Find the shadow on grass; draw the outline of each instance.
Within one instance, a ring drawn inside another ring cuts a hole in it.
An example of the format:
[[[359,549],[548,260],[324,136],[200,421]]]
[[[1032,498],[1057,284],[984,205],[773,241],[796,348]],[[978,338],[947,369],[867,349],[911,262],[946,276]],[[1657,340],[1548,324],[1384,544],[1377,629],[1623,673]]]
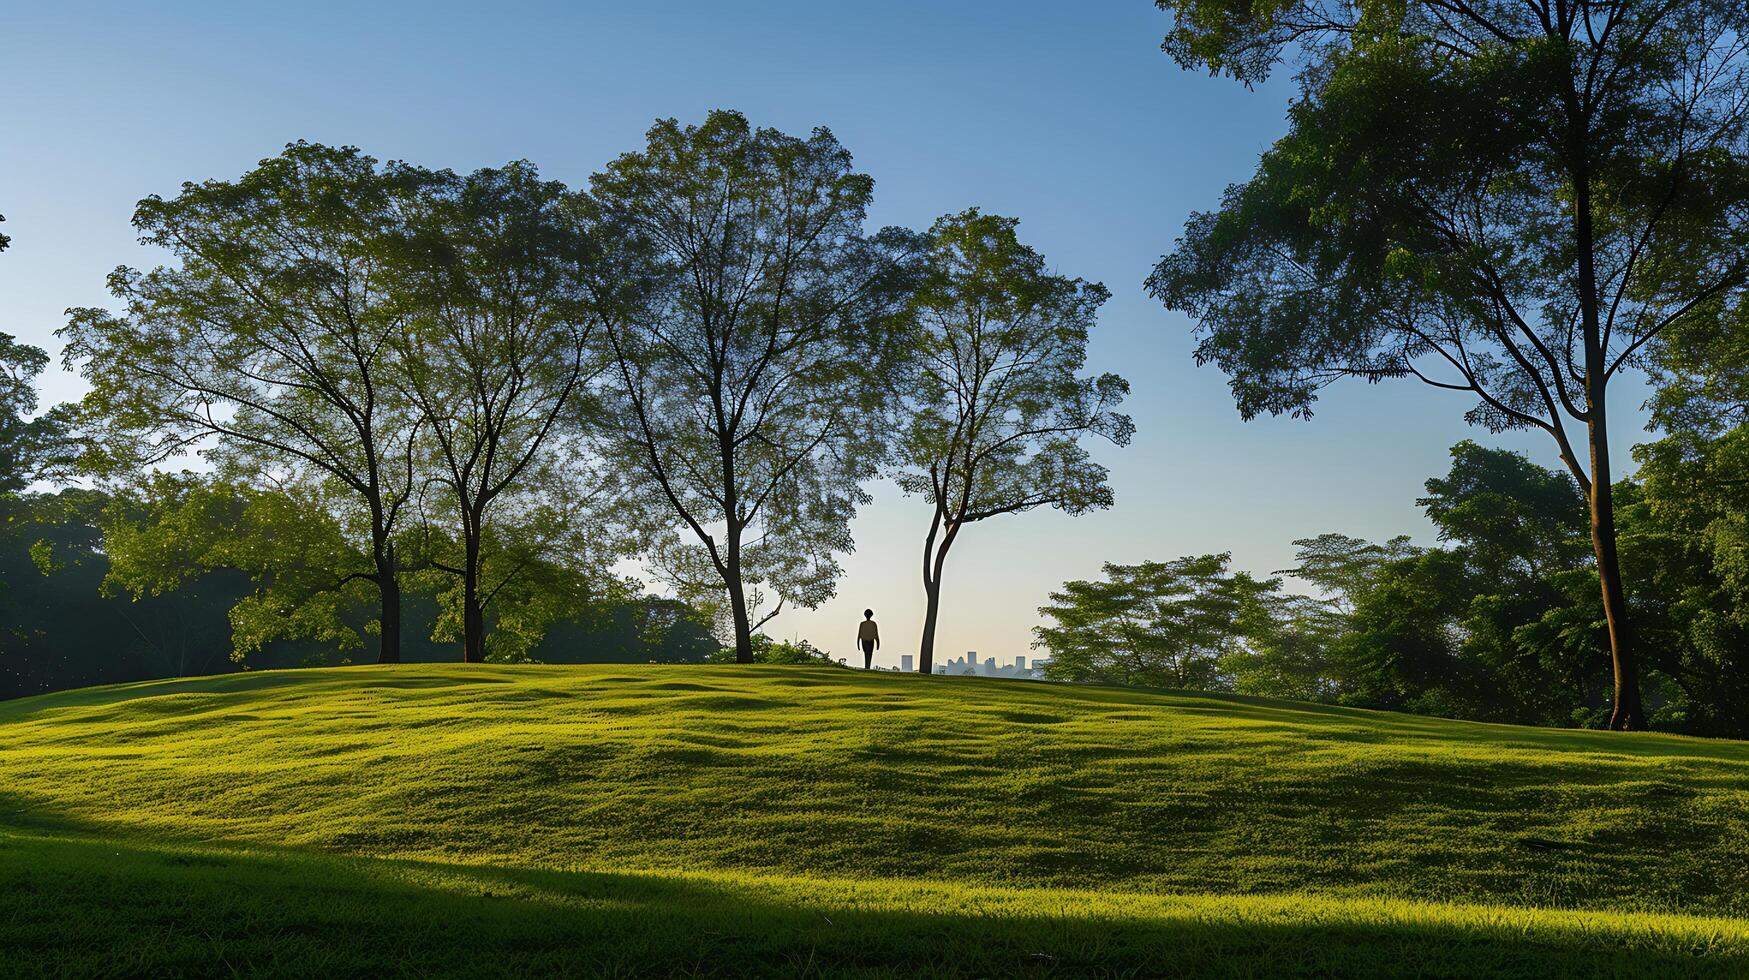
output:
[[[9,976],[171,975],[418,976],[574,975],[579,976],[1230,976],[1459,977],[1724,976],[1749,970],[1743,933],[1688,924],[1654,930],[1561,916],[1527,927],[1527,914],[1415,914],[1302,899],[1287,904],[1042,892],[964,890],[941,884],[845,883],[542,871],[153,843],[122,843],[49,827],[44,819],[33,829],[0,829],[0,973]]]

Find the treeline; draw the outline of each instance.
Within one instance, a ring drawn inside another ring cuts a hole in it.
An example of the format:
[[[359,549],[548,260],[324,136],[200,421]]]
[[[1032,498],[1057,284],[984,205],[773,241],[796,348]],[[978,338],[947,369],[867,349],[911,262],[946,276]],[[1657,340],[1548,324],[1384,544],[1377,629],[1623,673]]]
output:
[[[1297,88],[1285,135],[1262,154],[1253,177],[1228,187],[1216,209],[1193,215],[1147,282],[1153,296],[1197,321],[1196,359],[1228,373],[1239,413],[1311,416],[1321,389],[1341,379],[1410,379],[1471,400],[1466,420],[1489,429],[1538,431],[1584,501],[1588,536],[1611,665],[1610,726],[1621,730],[1647,727],[1651,706],[1640,681],[1669,663],[1658,608],[1671,593],[1635,596],[1630,542],[1635,498],[1616,496],[1623,469],[1608,424],[1619,378],[1636,368],[1677,369],[1702,384],[1736,385],[1749,285],[1749,8],[1739,0],[1685,0],[1675,3],[1526,3],[1519,0],[1417,0],[1381,6],[1306,0],[1224,5],[1198,0],[1157,0],[1175,16],[1163,47],[1179,64],[1253,84],[1291,61]],[[1678,418],[1673,433],[1729,422],[1740,406],[1729,394],[1701,410],[1726,409],[1709,419]],[[1669,527],[1683,526],[1670,500]]]
[[[355,635],[344,643],[333,639],[269,640],[235,660],[232,611],[245,606],[258,588],[246,573],[231,567],[186,573],[173,589],[134,595],[114,577],[105,546],[105,530],[119,520],[138,518],[140,503],[126,495],[78,489],[0,499],[5,531],[0,537],[0,607],[6,626],[0,630],[0,699],[92,685],[253,669],[342,665],[372,658],[359,639],[369,627],[367,610],[351,610],[340,622]],[[703,663],[720,648],[709,621],[696,609],[672,598],[604,593],[572,609],[548,627],[542,640],[527,649],[527,659],[550,663]],[[413,590],[406,597],[404,659],[415,663],[455,660],[454,643],[437,642],[439,607],[435,594]]]
[[[1613,700],[1608,631],[1589,539],[1584,496],[1568,474],[1539,467],[1521,455],[1464,442],[1453,448],[1450,472],[1428,481],[1420,505],[1439,532],[1440,545],[1420,548],[1404,537],[1374,543],[1333,532],[1297,541],[1297,564],[1267,579],[1229,570],[1226,554],[1128,566],[1107,565],[1103,580],[1067,582],[1046,607],[1037,645],[1051,650],[1046,673],[1057,679],[1234,692],[1462,718],[1553,726],[1607,727]],[[1634,621],[1646,651],[1646,696],[1651,728],[1694,734],[1749,737],[1749,575],[1743,561],[1749,503],[1719,480],[1749,477],[1749,456],[1736,457],[1746,431],[1739,427],[1712,439],[1687,431],[1639,448],[1640,476],[1616,485],[1622,561]],[[1281,576],[1297,577],[1313,594],[1289,591]],[[1664,405],[1684,402],[1668,387]]]
[[[788,605],[814,607],[832,595],[866,483],[883,475],[933,503],[933,523],[920,530],[928,611],[919,668],[929,670],[945,559],[965,524],[1046,505],[1074,513],[1111,504],[1104,472],[1080,445],[1088,436],[1126,443],[1134,426],[1114,409],[1128,389],[1117,375],[1081,375],[1089,331],[1107,294],[1100,284],[1054,274],[1016,235],[1016,220],[965,209],[922,231],[864,227],[874,185],[827,129],[799,137],[752,126],[736,112],[714,112],[699,126],[658,121],[646,141],[574,189],[543,177],[526,161],[464,174],[375,159],[356,149],[296,143],[238,178],[185,184],[174,198],[145,198],[133,217],[142,241],[171,255],[170,265],[110,275],[116,308],[70,309],[63,357],[91,386],[83,401],[28,420],[43,352],[15,344],[7,352],[20,393],[6,424],[17,427],[14,495],[41,481],[94,483],[117,502],[99,509],[105,587],[142,601],[222,578],[234,584],[227,614],[234,656],[249,660],[280,644],[311,643],[390,664],[429,636],[468,662],[536,657],[551,625],[641,593],[632,562],[717,626],[740,662],[754,659],[759,628]],[[436,603],[432,622],[410,630],[409,596]],[[174,473],[193,454],[203,466]]]

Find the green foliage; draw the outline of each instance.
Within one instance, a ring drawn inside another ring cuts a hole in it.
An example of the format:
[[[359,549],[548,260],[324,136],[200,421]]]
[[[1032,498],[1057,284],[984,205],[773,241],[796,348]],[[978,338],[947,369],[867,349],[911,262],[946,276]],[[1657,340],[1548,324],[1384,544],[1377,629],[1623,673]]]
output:
[[[1379,545],[1333,532],[1297,541],[1297,564],[1282,571],[1316,588],[1319,598],[1282,591],[1280,580],[1228,574],[1223,555],[1108,568],[1104,581],[1067,583],[1041,612],[1054,621],[1036,632],[1053,657],[1045,669],[1054,679],[1217,690],[1473,719],[1551,726],[1598,726],[1610,718],[1609,642],[1595,566],[1591,558],[1584,498],[1570,478],[1514,454],[1464,441],[1453,447],[1450,471],[1429,481],[1421,504],[1441,535],[1441,546],[1422,549],[1401,536]],[[1742,694],[1749,688],[1738,602],[1713,564],[1703,535],[1659,516],[1657,494],[1625,481],[1615,486],[1623,568],[1631,590],[1637,635],[1647,650],[1651,722],[1657,729],[1739,737],[1749,732]]]
[[[1408,536],[1398,536],[1380,545],[1337,533],[1325,533],[1313,538],[1295,540],[1297,565],[1278,574],[1293,575],[1318,588],[1344,609],[1351,609],[1358,598],[1373,586],[1382,567],[1391,562],[1418,556],[1423,550],[1412,545]]]
[[[598,297],[615,283],[637,283],[637,294],[601,300],[615,361],[599,434],[612,470],[625,475],[624,496],[646,504],[653,556],[684,599],[722,597],[738,650],[746,660],[760,598],[812,608],[832,595],[840,569],[836,556],[852,549],[848,525],[882,456],[889,385],[906,339],[891,323],[902,297],[902,260],[914,236],[892,229],[867,237],[862,228],[874,181],[852,168],[850,155],[824,127],[804,139],[752,126],[739,113],[716,111],[695,127],[661,120],[648,131],[646,149],[623,155],[592,179],[588,211],[599,226],[621,235],[598,279]]]
[[[126,480],[145,466],[197,449],[235,493],[280,494],[311,522],[258,555],[238,538],[229,554],[211,550],[199,568],[230,560],[274,591],[236,609],[239,652],[281,636],[300,634],[352,646],[354,593],[374,584],[380,613],[363,628],[378,634],[381,660],[400,660],[402,578],[417,570],[448,569],[460,579],[460,634],[467,659],[484,657],[485,606],[521,588],[501,656],[521,657],[539,642],[542,625],[563,614],[558,594],[538,602],[514,579],[533,563],[603,568],[618,540],[588,502],[604,494],[581,464],[573,423],[598,357],[586,357],[586,341],[598,320],[585,301],[584,269],[591,245],[569,192],[522,162],[463,176],[397,163],[382,165],[355,149],[296,143],[236,180],[186,184],[177,198],[143,200],[134,218],[145,242],[168,249],[178,263],[143,273],[119,268],[110,286],[127,311],[71,310],[66,355],[92,385],[81,414],[96,443],[88,461],[100,475]],[[283,519],[258,498],[249,504],[263,534]]]
[[[1399,559],[1381,566],[1369,588],[1355,601],[1349,629],[1333,651],[1352,681],[1342,700],[1364,705],[1464,717],[1472,715],[1461,706],[1476,689],[1451,647],[1458,635],[1453,624],[1467,609],[1463,562],[1447,550],[1436,550],[1411,558]]]
[[[896,454],[903,469],[895,478],[904,491],[929,498],[948,527],[1045,505],[1075,514],[1112,505],[1105,469],[1091,462],[1077,440],[1090,434],[1124,445],[1135,427],[1128,417],[1113,411],[1129,388],[1116,374],[1080,378],[1090,328],[1109,293],[1102,285],[1047,273],[1042,255],[1017,241],[1014,220],[969,210],[939,219],[929,232],[927,273],[910,303],[916,326],[916,375],[906,378],[910,408]]]
[[[147,466],[198,449],[225,483],[271,492],[284,487],[328,509],[327,522],[343,531],[349,547],[371,557],[367,577],[380,591],[381,659],[399,660],[399,564],[392,544],[419,483],[414,466],[420,428],[413,408],[397,392],[392,342],[407,311],[397,292],[396,235],[433,175],[403,164],[383,165],[354,149],[299,143],[233,181],[186,183],[175,198],[142,200],[133,219],[145,243],[169,250],[177,264],[143,272],[120,267],[110,277],[111,292],[127,306],[121,315],[94,308],[69,310],[64,357],[91,385],[80,412],[95,444],[87,462],[98,474],[123,479]]]
[[[1341,611],[1327,640],[1325,687],[1344,703],[1452,716],[1546,725],[1597,725],[1609,718],[1608,638],[1582,496],[1567,475],[1539,467],[1519,455],[1465,442],[1453,447],[1451,471],[1429,481],[1421,504],[1440,532],[1443,547],[1419,550],[1400,538],[1380,547],[1334,533],[1300,541],[1299,566],[1286,572],[1318,586]],[[1746,680],[1736,602],[1712,565],[1700,534],[1658,512],[1658,494],[1666,493],[1658,467],[1649,465],[1647,488],[1625,481],[1615,486],[1623,572],[1630,591],[1636,634],[1646,650],[1653,727],[1702,734],[1741,735],[1749,731],[1742,707]]]
[[[270,672],[72,692],[0,705],[0,770],[8,774],[0,840],[0,971],[16,973],[481,973],[1045,976],[1727,976],[1749,964],[1741,854],[1749,849],[1749,746],[1676,737],[1512,728],[1254,699],[801,667],[595,667],[443,665]]]
[[[1682,687],[1682,697],[1669,707],[1672,718],[1696,730],[1749,731],[1749,662],[1740,652],[1749,648],[1749,507],[1744,504],[1743,487],[1749,484],[1749,320],[1740,310],[1736,315],[1688,322],[1657,346],[1652,376],[1656,385],[1652,420],[1665,432],[1661,439],[1635,448],[1644,485],[1643,506],[1635,512],[1634,558],[1641,575],[1658,585],[1660,623]]]
[[[1592,561],[1586,525],[1586,498],[1570,476],[1535,465],[1520,454],[1483,447],[1468,439],[1451,448],[1452,466],[1447,476],[1427,480],[1428,495],[1418,501],[1444,540],[1462,542],[1473,573],[1505,583],[1581,566]]]
[[[1220,212],[1196,215],[1148,282],[1156,297],[1198,318],[1203,337],[1196,356],[1230,373],[1240,411],[1309,415],[1319,389],[1337,378],[1436,377],[1481,399],[1471,418],[1492,427],[1562,428],[1564,414],[1582,423],[1587,354],[1612,373],[1663,329],[1733,303],[1749,272],[1749,164],[1741,155],[1749,121],[1742,111],[1745,15],[1739,4],[1612,5],[1591,14],[1612,24],[1565,25],[1575,36],[1550,38],[1524,5],[1497,0],[1467,6],[1448,18],[1443,4],[1408,1],[1389,23],[1359,7],[1303,0],[1261,5],[1162,3],[1180,12],[1173,50],[1222,71],[1260,51],[1264,62],[1239,68],[1242,77],[1257,78],[1296,31],[1307,63],[1288,134],[1264,155],[1252,180],[1229,189]],[[1574,223],[1573,168],[1596,187],[1583,228]],[[1579,282],[1578,253],[1596,268],[1597,283]],[[1567,117],[1582,112],[1577,147]]]
[[[1221,690],[1232,686],[1224,659],[1262,628],[1259,612],[1251,607],[1279,586],[1279,580],[1256,581],[1244,572],[1228,574],[1228,555],[1220,554],[1130,565],[1105,564],[1103,581],[1070,581],[1051,595],[1052,604],[1038,610],[1054,623],[1035,628],[1036,644],[1052,653],[1043,670],[1052,679],[1197,690]],[[1258,661],[1251,657],[1248,673],[1256,674]]]
[[[48,354],[38,347],[17,342],[12,335],[0,332],[0,494],[16,494],[38,481],[63,477],[71,473],[76,450],[70,429],[69,409],[59,406],[35,418],[27,418],[39,407],[35,381],[48,364]]]
[[[492,655],[517,660],[540,640],[543,619],[556,619],[566,611],[559,594],[537,597],[518,578],[535,565],[568,561],[586,575],[610,562],[603,525],[589,513],[588,500],[600,495],[574,433],[562,424],[576,415],[595,363],[588,344],[599,320],[587,301],[582,268],[590,242],[575,222],[571,196],[561,183],[541,180],[533,165],[521,162],[460,177],[445,173],[429,177],[406,229],[395,271],[404,317],[391,343],[397,355],[394,384],[416,411],[416,425],[423,434],[416,471],[426,480],[418,494],[422,562],[458,578],[455,602],[465,660],[482,661],[487,655],[485,611],[511,587],[520,593],[509,616],[498,616],[499,626],[514,626]]]
[[[1260,588],[1255,601],[1244,603],[1236,630],[1241,640],[1228,646],[1217,664],[1232,691],[1240,694],[1308,701],[1335,701],[1343,690],[1346,675],[1332,654],[1348,623],[1332,601]]]
[[[1419,550],[1400,538],[1381,548],[1333,534],[1302,542],[1301,568],[1292,571],[1340,598],[1349,620],[1330,649],[1342,679],[1340,699],[1347,703],[1454,716],[1553,725],[1571,724],[1577,711],[1588,717],[1608,701],[1608,639],[1589,544],[1584,499],[1571,478],[1531,463],[1521,455],[1463,442],[1453,447],[1449,473],[1429,480],[1421,505],[1438,530],[1445,547]],[[1632,486],[1617,487],[1625,502],[1632,499]]]
[[[838,666],[837,662],[805,640],[791,641],[777,641],[761,632],[752,637],[754,663],[795,665]],[[736,649],[732,647],[722,647],[708,658],[711,663],[737,663]]]
[[[225,656],[230,647],[226,611],[249,591],[249,584],[235,571],[190,574],[175,593],[130,598],[101,591],[109,566],[102,531],[106,514],[118,504],[104,493],[71,488],[54,494],[29,494],[0,497],[0,583],[0,699],[88,685],[184,674],[203,674],[235,669]]]
[[[335,517],[336,507],[311,493],[324,485],[266,490],[228,484],[192,473],[151,475],[143,480],[137,496],[118,497],[102,514],[104,550],[111,566],[103,582],[106,593],[122,592],[134,598],[166,595],[184,586],[190,579],[229,568],[245,573],[253,589],[230,609],[233,660],[242,663],[274,640],[311,640],[342,653],[362,649],[364,632],[374,623],[362,622],[380,595],[370,577],[374,566]]]

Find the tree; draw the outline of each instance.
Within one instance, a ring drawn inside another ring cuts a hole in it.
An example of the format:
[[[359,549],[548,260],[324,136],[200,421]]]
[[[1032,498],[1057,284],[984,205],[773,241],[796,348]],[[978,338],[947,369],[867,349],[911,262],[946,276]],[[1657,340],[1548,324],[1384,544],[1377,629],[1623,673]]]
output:
[[[1043,667],[1047,676],[1059,680],[1202,690],[1226,689],[1231,682],[1221,671],[1222,659],[1256,621],[1247,615],[1247,605],[1278,586],[1278,580],[1257,581],[1246,573],[1228,574],[1228,554],[1215,554],[1131,565],[1105,564],[1103,581],[1070,581],[1050,596],[1052,602],[1038,611],[1054,623],[1035,627],[1035,646],[1049,649],[1052,658]]]
[[[1466,439],[1451,449],[1452,466],[1446,475],[1426,480],[1427,496],[1418,501],[1463,572],[1451,580],[1454,590],[1456,655],[1466,662],[1467,677],[1484,679],[1469,685],[1473,714],[1498,720],[1538,724],[1569,724],[1578,709],[1588,717],[1596,711],[1608,644],[1602,608],[1596,603],[1582,603],[1574,616],[1574,595],[1597,587],[1583,495],[1569,474],[1544,468],[1518,453],[1486,448]],[[1635,606],[1636,618],[1650,596],[1641,596]]]
[[[1533,428],[1546,432],[1586,498],[1614,674],[1613,728],[1644,728],[1637,657],[1618,555],[1608,423],[1610,381],[1642,359],[1649,343],[1686,322],[1715,316],[1741,302],[1749,262],[1749,10],[1737,0],[1637,3],[1572,0],[1416,0],[1394,5],[1298,0],[1253,5],[1217,0],[1159,0],[1177,19],[1164,47],[1179,61],[1250,82],[1265,77],[1290,47],[1303,61],[1288,134],[1264,155],[1253,179],[1229,189],[1218,213],[1193,215],[1180,242],[1148,279],[1154,296],[1199,320],[1198,363],[1215,363],[1230,375],[1239,411],[1308,415],[1320,389],[1338,378],[1414,378],[1479,399],[1469,418],[1492,429]]]
[[[1078,441],[1085,435],[1098,435],[1123,446],[1135,428],[1129,418],[1113,411],[1129,388],[1116,374],[1080,378],[1090,328],[1109,293],[1099,284],[1046,273],[1043,257],[1015,237],[1016,220],[968,210],[939,219],[928,233],[927,272],[909,306],[915,325],[915,370],[907,376],[909,412],[898,443],[899,487],[928,499],[934,509],[922,556],[926,604],[918,671],[931,673],[944,563],[965,525],[1046,505],[1073,515],[1112,505],[1105,468],[1092,462]]]
[[[80,411],[104,444],[109,471],[127,473],[198,448],[226,481],[267,488],[290,484],[338,508],[333,515],[371,559],[366,569],[333,568],[326,589],[339,590],[360,579],[374,583],[379,596],[379,662],[399,662],[401,655],[401,562],[395,540],[415,488],[417,415],[396,394],[393,344],[405,312],[396,294],[392,240],[430,175],[402,165],[381,166],[360,151],[299,142],[235,180],[185,184],[177,198],[145,198],[133,217],[144,243],[168,249],[181,264],[144,273],[122,267],[110,276],[110,291],[128,307],[120,317],[101,309],[70,309],[64,358],[92,385]]]
[[[1329,702],[1339,698],[1346,679],[1332,653],[1347,627],[1347,619],[1332,600],[1282,592],[1266,586],[1244,596],[1236,630],[1242,641],[1228,645],[1216,667],[1235,693],[1266,697]]]
[[[1427,496],[1417,500],[1444,540],[1463,542],[1473,576],[1498,587],[1508,581],[1542,577],[1586,564],[1585,498],[1569,474],[1543,468],[1518,453],[1485,447],[1466,439],[1451,448],[1452,464],[1446,476],[1426,480]]]
[[[597,283],[602,292],[632,281],[641,285],[637,302],[602,301],[601,308],[621,310],[606,326],[615,361],[600,433],[607,455],[630,480],[626,495],[650,500],[662,526],[681,524],[655,546],[686,599],[706,588],[726,597],[738,661],[751,661],[753,631],[789,602],[812,608],[832,594],[839,568],[834,554],[851,550],[848,523],[883,455],[883,413],[904,335],[890,324],[897,310],[910,235],[891,230],[866,238],[862,226],[873,180],[853,170],[849,153],[822,127],[804,139],[750,126],[738,113],[717,111],[696,127],[663,120],[649,130],[646,149],[622,156],[591,181],[595,220],[625,236]],[[755,621],[762,586],[777,596],[777,606]]]
[[[456,555],[428,546],[430,564],[460,580],[460,631],[466,662],[482,662],[486,654],[485,608],[568,533],[588,527],[566,508],[590,492],[560,466],[565,428],[595,368],[588,343],[598,321],[586,300],[581,271],[589,236],[576,225],[564,185],[544,180],[525,162],[463,176],[434,174],[412,213],[398,270],[404,311],[394,343],[400,368],[393,380],[416,411],[423,442],[418,451],[431,458],[418,469],[443,491],[424,511],[427,517],[440,513],[453,520]],[[443,542],[445,533],[426,534],[427,546]],[[489,558],[498,574],[487,581]]]
[[[38,408],[37,379],[48,364],[48,353],[33,345],[20,343],[10,334],[0,333],[0,496],[19,493],[37,481],[56,477],[67,472],[75,462],[76,447],[71,440],[69,410],[64,406],[57,406],[37,418],[28,417]]]
[[[3,251],[10,246],[11,241],[10,237],[4,234],[0,234],[0,251]],[[5,221],[4,215],[0,215],[0,223]]]
[[[1745,503],[1744,487],[1749,486],[1749,308],[1739,308],[1733,316],[1684,324],[1658,345],[1652,375],[1656,390],[1651,404],[1654,424],[1666,433],[1663,438],[1637,448],[1651,506],[1662,520],[1690,534],[1707,548],[1721,574],[1749,611],[1749,504]]]
[[[1481,687],[1477,673],[1460,657],[1461,621],[1470,600],[1462,559],[1446,549],[1431,550],[1384,564],[1356,598],[1347,629],[1331,651],[1350,683],[1342,700],[1363,706],[1469,718],[1477,714],[1471,703]]]
[[[1324,592],[1342,613],[1351,612],[1358,597],[1366,591],[1378,577],[1380,569],[1388,563],[1419,555],[1423,550],[1412,544],[1408,535],[1393,537],[1381,545],[1338,533],[1330,532],[1311,538],[1295,540],[1297,566],[1274,573],[1293,575],[1310,583]]]

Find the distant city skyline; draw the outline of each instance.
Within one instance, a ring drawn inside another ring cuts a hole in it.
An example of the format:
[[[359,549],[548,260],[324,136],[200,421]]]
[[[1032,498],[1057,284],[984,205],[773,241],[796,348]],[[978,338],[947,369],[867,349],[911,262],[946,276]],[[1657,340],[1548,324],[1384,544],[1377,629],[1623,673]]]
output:
[[[1029,668],[1027,656],[1016,655],[1006,662],[999,662],[995,656],[981,656],[977,650],[971,650],[960,656],[936,663],[934,673],[952,675],[973,675],[985,677],[1032,678],[1042,677],[1041,665],[1050,658],[1036,658]]]
[[[656,117],[696,122],[719,106],[793,133],[828,125],[877,183],[871,223],[926,228],[936,216],[971,206],[1020,218],[1019,233],[1058,272],[1104,282],[1113,293],[1093,334],[1088,370],[1123,373],[1139,432],[1128,449],[1092,444],[1093,457],[1110,468],[1116,507],[1077,519],[1046,511],[1007,516],[967,529],[947,563],[937,648],[1031,657],[1036,611],[1065,579],[1098,577],[1100,566],[1231,550],[1235,567],[1264,575],[1291,563],[1293,539],[1335,530],[1375,540],[1405,533],[1430,543],[1430,526],[1415,506],[1423,481],[1447,468],[1446,448],[1463,437],[1520,450],[1545,467],[1556,465],[1547,438],[1533,432],[1495,436],[1463,424],[1464,398],[1406,382],[1338,385],[1327,392],[1314,421],[1238,419],[1223,375],[1192,363],[1192,324],[1146,297],[1140,284],[1192,211],[1216,207],[1223,188],[1252,174],[1259,152],[1282,133],[1293,83],[1284,75],[1254,89],[1179,68],[1158,49],[1170,20],[1147,4],[995,3],[840,5],[772,1],[747,5],[467,4],[15,4],[0,13],[12,79],[0,92],[8,148],[0,157],[0,209],[13,243],[0,267],[0,329],[55,352],[65,307],[113,305],[103,282],[115,265],[151,266],[163,256],[137,244],[128,219],[140,197],[173,194],[183,181],[235,177],[292,139],[359,145],[376,156],[462,170],[526,157],[547,176],[577,187],[618,154],[637,148]],[[916,651],[923,609],[919,562],[930,511],[883,480],[857,518],[836,596],[814,611],[786,609],[765,630],[860,662],[853,632],[864,607],[875,608],[884,639],[874,663],[891,668]],[[1642,392],[1623,386],[1611,413],[1621,468],[1632,462],[1625,447],[1643,439]],[[46,379],[44,403],[78,396],[79,380],[57,373]]]

